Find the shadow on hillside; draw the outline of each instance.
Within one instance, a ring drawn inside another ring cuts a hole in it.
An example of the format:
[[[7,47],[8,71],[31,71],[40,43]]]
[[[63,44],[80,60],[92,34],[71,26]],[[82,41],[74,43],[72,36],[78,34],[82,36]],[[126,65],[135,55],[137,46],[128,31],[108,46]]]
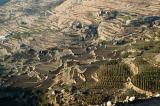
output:
[[[32,91],[31,89],[15,88],[10,87],[4,88],[1,87],[0,90],[0,106],[14,106],[12,105],[17,106],[38,106],[40,105],[39,101],[39,97],[38,95],[43,93],[40,93],[40,90],[39,92],[37,91]]]
[[[118,103],[114,106],[160,106],[160,97],[154,97],[154,98],[142,100],[138,99],[140,100],[136,100],[132,102],[126,103]]]

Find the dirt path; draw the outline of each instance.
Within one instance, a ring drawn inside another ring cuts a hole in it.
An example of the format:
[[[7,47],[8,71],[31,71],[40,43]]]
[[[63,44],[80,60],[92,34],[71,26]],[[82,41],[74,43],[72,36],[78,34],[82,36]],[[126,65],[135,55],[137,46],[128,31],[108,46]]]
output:
[[[126,85],[126,86],[128,89],[132,89],[138,93],[143,94],[144,94],[148,97],[152,96],[153,95],[152,92],[146,91],[142,89],[137,87],[130,81],[131,82],[127,82]],[[138,68],[133,62],[133,60],[136,58],[127,58],[123,60],[124,63],[128,65],[129,65],[130,68],[133,74],[133,76],[137,75],[138,73]]]
[[[127,83],[126,82],[126,87],[130,89],[132,89],[138,93],[143,94],[144,94],[148,97],[152,96],[154,94],[152,92],[146,91],[137,87],[131,82]]]

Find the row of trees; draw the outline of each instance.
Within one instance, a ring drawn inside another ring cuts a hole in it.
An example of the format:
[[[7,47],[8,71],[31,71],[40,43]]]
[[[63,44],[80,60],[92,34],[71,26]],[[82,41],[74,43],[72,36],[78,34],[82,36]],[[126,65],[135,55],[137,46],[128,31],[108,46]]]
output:
[[[133,80],[132,80],[135,86],[136,85],[138,87],[139,87],[145,90],[154,91],[160,91],[160,69],[159,71],[157,67],[157,70],[149,70],[151,71],[147,70],[145,72],[145,70],[141,73],[134,77],[133,76]]]
[[[105,65],[101,66],[101,67],[98,71],[99,83],[98,81],[95,85],[96,88],[111,89],[114,89],[119,88],[117,89],[123,88],[124,84],[126,81],[127,77],[131,76],[130,69],[126,64],[120,63],[116,63],[118,64],[109,65]]]
[[[129,66],[123,63],[122,63],[118,60],[112,60],[110,61],[104,61],[99,64],[101,66],[98,69],[94,70],[93,74],[95,71],[97,74],[97,76],[98,82],[94,82],[92,81],[93,79],[88,76],[87,77],[87,81],[80,84],[78,86],[81,90],[81,88],[84,89],[84,88],[90,90],[90,93],[88,94],[83,95],[81,99],[83,99],[84,102],[85,100],[88,104],[92,104],[94,105],[99,104],[104,102],[105,96],[102,95],[110,95],[114,93],[114,91],[124,88],[124,83],[127,82],[127,78],[132,76],[131,75],[131,74]]]

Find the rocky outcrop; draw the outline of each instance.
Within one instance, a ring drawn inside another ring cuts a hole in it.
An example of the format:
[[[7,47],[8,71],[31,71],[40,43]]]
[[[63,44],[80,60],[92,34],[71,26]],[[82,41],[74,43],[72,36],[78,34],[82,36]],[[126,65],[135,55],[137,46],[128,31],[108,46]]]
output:
[[[160,62],[160,54],[159,54],[155,56],[155,58],[156,62]]]
[[[125,64],[126,62],[127,66],[128,64],[132,72],[133,76],[137,75],[139,71],[138,72],[138,68],[133,62],[133,60],[136,58],[128,58],[123,60]]]

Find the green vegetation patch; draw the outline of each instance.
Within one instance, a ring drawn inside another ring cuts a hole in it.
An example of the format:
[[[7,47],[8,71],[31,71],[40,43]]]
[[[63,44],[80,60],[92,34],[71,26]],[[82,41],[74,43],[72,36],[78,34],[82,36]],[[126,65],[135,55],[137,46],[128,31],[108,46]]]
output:
[[[29,37],[31,34],[28,32],[21,33],[19,32],[14,32],[16,33],[12,33],[6,36],[7,39],[14,39],[18,40],[22,38],[22,37],[25,38]]]
[[[137,43],[133,45],[135,49],[142,50],[146,51],[150,53],[160,53],[160,41],[151,41],[147,42],[137,42]]]
[[[84,95],[78,96],[78,98],[80,101],[84,101],[86,104],[85,103],[86,106],[89,105],[93,105],[102,104],[103,102],[107,102],[106,99],[105,95],[101,94],[92,94],[90,95]]]
[[[141,73],[137,75],[132,78],[133,84],[138,87],[145,90],[155,92],[160,92],[160,69],[158,68],[153,67],[153,68],[146,69],[146,70],[145,72],[141,72]]]
[[[132,80],[133,84],[138,87],[145,90],[150,91],[156,92],[160,92],[160,68],[158,67],[156,67],[148,63],[146,60],[142,59],[142,57],[138,57],[140,58],[136,58],[134,62],[136,65],[137,67],[138,65],[139,74],[133,77]]]
[[[95,84],[95,88],[106,89],[122,89],[124,87],[124,83],[126,82],[127,77],[131,76],[130,69],[126,64],[120,63],[118,64],[113,64],[101,66],[97,73],[98,75],[99,81]]]
[[[110,62],[108,61],[104,61],[99,63],[100,65],[101,66],[92,73],[97,73],[97,77],[98,81],[93,81],[93,79],[89,77],[89,75],[88,73],[87,80],[88,81],[78,84],[77,85],[78,89],[79,89],[86,92],[84,93],[86,94],[80,95],[80,98],[89,104],[94,105],[102,103],[105,101],[106,96],[110,96],[117,92],[116,96],[117,95],[119,90],[124,88],[124,83],[127,82],[127,78],[130,77],[131,77],[132,74],[131,74],[129,66],[116,60],[111,60]]]

